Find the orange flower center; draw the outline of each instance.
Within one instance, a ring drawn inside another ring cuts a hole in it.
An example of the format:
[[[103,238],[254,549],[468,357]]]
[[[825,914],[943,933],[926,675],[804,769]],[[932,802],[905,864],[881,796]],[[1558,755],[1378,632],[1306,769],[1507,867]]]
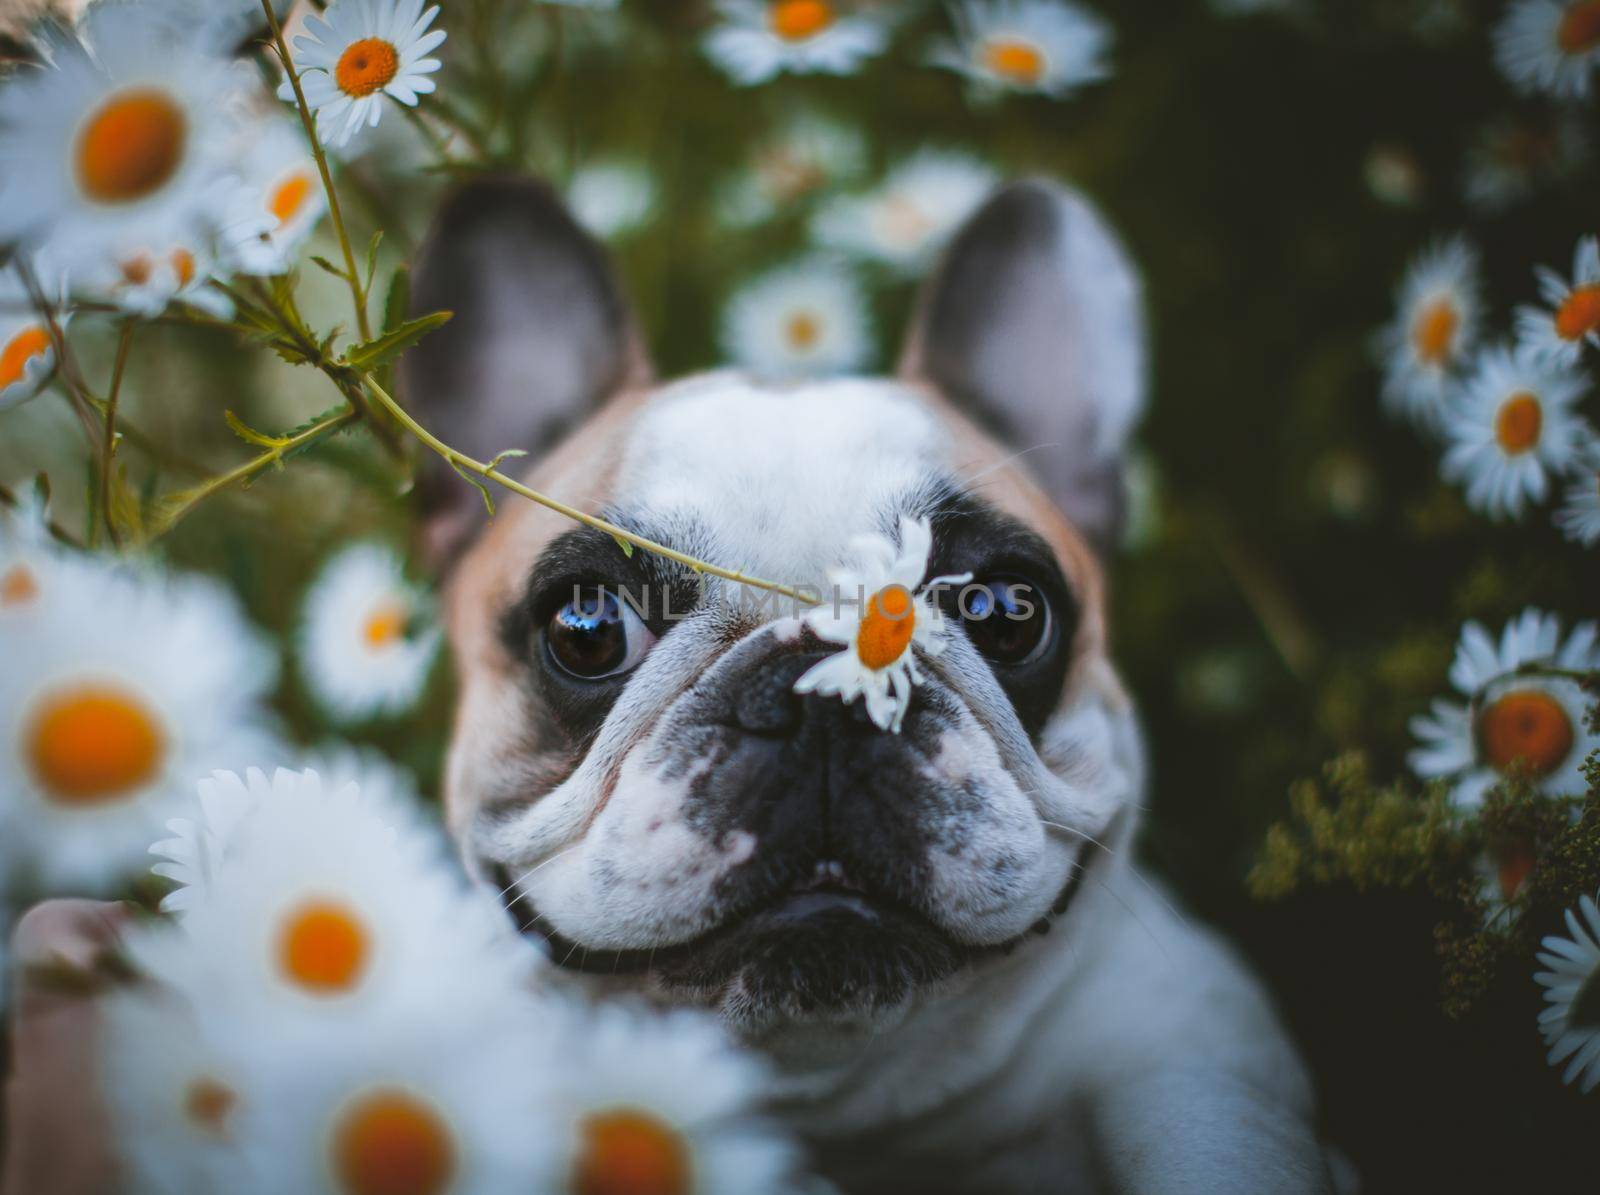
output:
[[[30,603],[37,597],[39,590],[38,582],[32,570],[25,565],[17,564],[0,576],[0,607],[19,606]]]
[[[1478,735],[1486,761],[1497,771],[1503,773],[1519,762],[1537,777],[1547,776],[1561,765],[1571,751],[1575,741],[1574,728],[1563,706],[1547,693],[1537,690],[1507,692],[1483,710],[1479,717]]]
[[[1010,82],[1024,84],[1036,84],[1043,76],[1047,62],[1042,52],[1035,46],[1027,42],[1012,38],[1001,38],[990,41],[983,47],[982,56],[983,66],[990,72]]]
[[[139,698],[116,687],[88,685],[45,697],[29,723],[24,740],[33,775],[50,798],[64,805],[92,805],[116,798],[150,781],[157,774],[165,752],[164,738],[155,716]]]
[[[86,121],[75,151],[77,179],[84,194],[98,202],[111,204],[138,201],[159,190],[174,176],[182,160],[187,138],[187,121],[183,110],[164,93],[154,88],[136,88],[114,95]]]
[[[772,31],[779,37],[788,41],[800,41],[813,37],[827,29],[835,22],[837,15],[833,6],[825,0],[775,0],[769,11],[769,18]]]
[[[1541,404],[1536,396],[1527,392],[1518,392],[1507,399],[1496,414],[1495,429],[1496,440],[1508,455],[1518,455],[1535,447],[1540,439],[1543,419]]]
[[[396,601],[388,601],[374,607],[362,624],[362,635],[365,646],[370,650],[377,651],[391,646],[404,636],[408,622],[408,614],[404,605]]]
[[[904,586],[892,585],[877,592],[870,598],[857,635],[857,652],[863,664],[874,670],[885,668],[899,659],[912,639],[916,618],[912,596]]]
[[[399,59],[395,47],[384,39],[373,37],[359,40],[351,44],[341,55],[335,67],[335,80],[341,91],[355,99],[368,96],[388,85],[398,73]]]
[[[153,269],[152,262],[148,256],[140,255],[124,260],[119,267],[125,281],[132,286],[142,286],[149,282]]]
[[[184,1094],[184,1111],[189,1120],[196,1125],[211,1132],[221,1133],[232,1110],[237,1102],[237,1095],[232,1089],[217,1080],[206,1077],[198,1077],[189,1084]]]
[[[1535,857],[1530,845],[1524,841],[1512,846],[1498,858],[1497,880],[1503,898],[1508,901],[1515,897],[1534,868]]]
[[[1557,42],[1563,52],[1570,55],[1582,54],[1600,45],[1600,2],[1590,0],[1569,5],[1563,14],[1557,31]]]
[[[181,248],[173,251],[170,257],[172,266],[180,287],[186,287],[192,283],[196,274],[196,261],[192,252]]]
[[[442,1116],[426,1102],[404,1091],[389,1089],[362,1094],[345,1109],[333,1128],[330,1159],[341,1191],[349,1195],[440,1195],[447,1190],[456,1171],[456,1145]]]
[[[1459,324],[1459,315],[1453,301],[1448,298],[1439,298],[1429,303],[1418,315],[1413,324],[1413,344],[1417,357],[1424,363],[1435,366],[1442,366],[1448,361],[1455,334]]]
[[[1569,293],[1555,314],[1555,324],[1558,335],[1568,341],[1577,340],[1600,329],[1600,285],[1588,285],[1576,288]]]
[[[790,346],[794,349],[803,351],[814,347],[820,338],[821,332],[821,322],[813,315],[806,313],[797,313],[788,320],[785,329],[785,334]]]
[[[313,900],[300,905],[286,920],[279,937],[279,966],[290,982],[315,994],[335,994],[347,991],[358,982],[368,962],[370,946],[365,925],[347,906],[333,901]]]
[[[290,222],[303,209],[312,189],[312,178],[305,172],[301,171],[288,176],[273,189],[268,198],[267,209],[280,225]]]
[[[36,357],[43,356],[52,346],[47,328],[39,325],[30,325],[20,330],[0,347],[0,390],[22,380],[28,363]]]
[[[582,1126],[582,1142],[576,1163],[571,1190],[576,1195],[686,1195],[691,1190],[689,1153],[681,1137],[655,1117],[634,1110],[620,1110],[587,1117]]]
[[[875,213],[875,220],[882,238],[889,243],[905,247],[914,246],[922,241],[933,231],[934,225],[922,208],[904,195],[893,195],[880,202]]]

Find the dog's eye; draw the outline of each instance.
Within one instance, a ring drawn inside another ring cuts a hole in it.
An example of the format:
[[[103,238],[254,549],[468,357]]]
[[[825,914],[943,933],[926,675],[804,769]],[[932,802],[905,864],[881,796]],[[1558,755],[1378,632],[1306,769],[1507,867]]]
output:
[[[1050,648],[1053,621],[1049,602],[1039,588],[1016,576],[981,577],[958,592],[957,607],[968,637],[981,654],[994,662],[1009,665],[1027,664],[1039,659]]]
[[[570,599],[553,614],[545,628],[544,636],[549,657],[558,669],[576,678],[590,680],[614,676],[630,670],[641,661],[655,639],[636,612],[615,593],[598,586],[575,587]]]

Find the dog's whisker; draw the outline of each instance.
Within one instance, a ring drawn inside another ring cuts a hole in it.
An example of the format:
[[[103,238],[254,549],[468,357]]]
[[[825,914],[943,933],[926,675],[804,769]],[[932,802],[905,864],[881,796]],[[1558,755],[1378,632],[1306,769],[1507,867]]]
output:
[[[513,880],[498,892],[497,899],[504,904],[506,895],[519,887],[541,869],[566,855],[581,849],[583,843],[579,843],[559,851],[543,860]]]
[[[1136,866],[1127,870],[1154,896],[1171,912],[1178,921],[1187,928],[1188,922],[1183,913],[1161,892],[1159,888],[1143,875]],[[1042,824],[1065,831],[1087,841],[1103,851],[1109,856],[1116,858],[1118,854],[1113,848],[1090,835],[1073,827],[1046,819],[1041,819]]]
[[[969,486],[1002,469],[1030,453],[1062,447],[1058,441],[1036,444],[1016,452],[988,465],[977,472],[963,476],[963,482]]]
[[[1096,882],[1100,888],[1108,894],[1138,923],[1140,927],[1157,947],[1169,965],[1176,969],[1176,964],[1162,941],[1149,927],[1136,911],[1124,898],[1102,879],[1096,878]]]

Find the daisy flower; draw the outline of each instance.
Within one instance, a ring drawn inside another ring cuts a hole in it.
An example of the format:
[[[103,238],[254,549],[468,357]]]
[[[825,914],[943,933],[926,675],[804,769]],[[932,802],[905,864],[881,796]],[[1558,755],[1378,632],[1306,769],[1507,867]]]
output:
[[[1113,37],[1110,28],[1102,18],[1067,0],[960,0],[949,5],[956,38],[935,48],[932,63],[960,73],[987,92],[1012,91],[1035,92],[1059,99],[1086,84],[1105,79],[1111,71],[1105,59]]]
[[[1560,97],[1584,98],[1589,94],[1591,73],[1600,56],[1600,3],[1595,0],[1518,0],[1508,10],[1494,33],[1494,56],[1501,73],[1515,86],[1525,92],[1544,92]]]
[[[51,254],[77,290],[160,269],[182,273],[168,255],[208,237],[218,213],[212,208],[229,165],[226,154],[233,105],[249,79],[235,65],[172,35],[165,23],[148,20],[141,6],[109,0],[93,7],[80,26],[85,42],[57,31],[46,48],[53,66],[19,72],[0,92],[0,241],[49,242]]]
[[[899,551],[885,538],[870,535],[853,541],[857,566],[829,571],[831,597],[805,615],[805,622],[822,639],[845,647],[805,672],[793,685],[796,692],[839,696],[848,704],[864,694],[868,716],[879,728],[897,733],[910,705],[912,686],[923,679],[912,656],[914,647],[933,657],[943,652],[946,629],[935,599],[938,587],[966,583],[971,574],[935,577],[924,582],[933,537],[928,520],[901,518]]]
[[[831,186],[859,177],[866,163],[866,141],[859,130],[808,112],[791,117],[777,132],[759,142],[748,165],[723,193],[718,206],[722,221],[737,228],[755,225],[786,213],[789,209]]]
[[[437,85],[430,76],[441,68],[439,59],[428,56],[447,39],[444,30],[427,31],[440,11],[437,4],[423,12],[423,0],[337,0],[321,17],[307,17],[308,35],[295,38],[296,65],[308,106],[316,113],[319,136],[324,143],[344,146],[357,131],[380,123],[384,95],[408,106],[415,106],[419,95],[433,92]],[[293,87],[286,79],[279,89],[279,98],[294,101]]]
[[[1566,504],[1556,513],[1555,522],[1567,538],[1592,548],[1600,539],[1600,466],[1592,463],[1582,474],[1582,479],[1568,488],[1566,495]]]
[[[747,86],[766,82],[782,73],[847,75],[855,72],[863,61],[880,53],[888,42],[887,32],[881,21],[848,12],[841,0],[715,0],[720,23],[704,38],[704,50],[711,61],[737,84]]]
[[[1585,422],[1571,409],[1587,388],[1586,378],[1568,366],[1540,360],[1530,352],[1493,348],[1480,353],[1475,373],[1465,385],[1460,406],[1445,412],[1443,430],[1448,444],[1440,468],[1445,479],[1464,484],[1467,504],[1495,519],[1521,517],[1525,501],[1542,502],[1548,489],[1548,473],[1568,470],[1592,438]]]
[[[771,1195],[808,1189],[798,1179],[799,1156],[793,1144],[750,1111],[766,1089],[767,1074],[753,1054],[737,1050],[713,1019],[683,1010],[658,1014],[644,1008],[613,1004],[574,1014],[574,1023],[562,1035],[552,1065],[549,1116],[558,1128],[558,1146],[565,1154],[566,1189],[575,1192],[765,1192]]]
[[[1571,284],[1553,270],[1540,266],[1536,271],[1541,296],[1549,309],[1522,306],[1515,314],[1519,344],[1538,354],[1566,364],[1577,364],[1584,344],[1600,347],[1600,239],[1590,235],[1580,240],[1575,250]]]
[[[198,38],[201,43],[219,53],[230,54],[242,52],[253,37],[266,38],[269,30],[260,0],[141,0],[150,19],[166,21],[179,35]],[[274,0],[273,7],[281,25],[288,19],[295,0]]]
[[[308,238],[326,211],[326,198],[317,166],[298,125],[276,117],[253,122],[248,130],[248,142],[241,150],[241,185],[234,190],[226,234],[229,264],[242,273],[275,276],[291,269],[299,246]]]
[[[947,238],[983,202],[1000,179],[989,165],[962,153],[926,148],[896,166],[876,190],[865,195],[837,197],[818,210],[810,226],[814,239],[824,248],[882,263],[902,273],[915,274],[927,265]]]
[[[865,366],[872,350],[865,298],[850,271],[827,261],[813,261],[779,269],[743,287],[730,302],[724,316],[721,337],[724,352],[732,362],[760,377],[786,379],[847,373]]]
[[[1484,128],[1468,149],[1465,160],[1464,196],[1469,204],[1480,211],[1490,213],[1500,212],[1532,196],[1538,189],[1568,177],[1590,156],[1583,126],[1569,114],[1561,114],[1539,122],[1520,119],[1501,119]]]
[[[1411,263],[1397,291],[1395,320],[1379,335],[1378,347],[1386,368],[1381,398],[1389,409],[1433,426],[1442,417],[1446,392],[1477,337],[1481,314],[1478,253],[1464,238],[1454,237],[1431,246]]]
[[[1562,1083],[1577,1082],[1585,1095],[1600,1085],[1600,909],[1594,897],[1585,894],[1580,900],[1578,911],[1565,910],[1565,921],[1571,937],[1546,936],[1537,957],[1545,970],[1535,973],[1535,981],[1543,988],[1547,1006],[1539,1015],[1539,1030],[1550,1050],[1548,1061],[1553,1067],[1566,1062]]]
[[[1484,924],[1490,926],[1514,917],[1518,911],[1518,902],[1537,863],[1531,844],[1523,840],[1503,843],[1485,853],[1473,864],[1478,881],[1478,894],[1486,909]]]
[[[362,544],[346,549],[327,563],[307,594],[297,642],[301,672],[315,699],[333,716],[345,722],[405,711],[419,698],[441,641],[431,605],[423,591],[405,579],[401,560],[384,545]]]
[[[1463,808],[1477,808],[1489,789],[1514,770],[1527,777],[1541,794],[1566,797],[1584,791],[1583,761],[1600,743],[1600,737],[1586,728],[1584,718],[1589,702],[1579,685],[1568,678],[1517,674],[1524,667],[1540,665],[1574,672],[1600,668],[1596,623],[1586,622],[1575,627],[1563,643],[1559,618],[1530,609],[1504,627],[1498,646],[1481,624],[1471,621],[1463,629],[1449,677],[1467,703],[1435,700],[1429,714],[1412,719],[1411,728],[1421,745],[1408,756],[1411,767],[1423,779],[1447,778],[1453,781],[1452,802]]]
[[[0,792],[7,865],[42,891],[107,892],[134,872],[155,832],[199,776],[218,766],[247,764],[272,746],[264,700],[274,683],[277,653],[250,626],[233,594],[212,578],[122,571],[115,564],[82,558],[66,584],[55,584],[34,615],[21,624],[0,618]]]
[[[21,276],[14,265],[0,269],[0,411],[16,406],[37,394],[51,376],[55,366],[55,349],[46,321],[39,313]],[[69,319],[70,312],[56,313],[56,322],[63,330]]]
[[[656,185],[650,173],[639,163],[617,161],[595,163],[576,171],[568,186],[567,200],[574,216],[589,232],[602,239],[611,239],[639,229],[646,223],[656,202]]]

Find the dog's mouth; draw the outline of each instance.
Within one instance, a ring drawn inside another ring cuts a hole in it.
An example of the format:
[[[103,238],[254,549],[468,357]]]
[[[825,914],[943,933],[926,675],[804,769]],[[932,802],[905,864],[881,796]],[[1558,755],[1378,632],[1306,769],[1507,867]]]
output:
[[[1033,937],[1046,935],[1072,904],[1088,874],[1105,852],[1099,841],[1086,839],[1079,845],[1067,879],[1047,912],[1024,933],[988,945],[960,942],[925,913],[859,880],[838,859],[819,859],[803,877],[731,911],[715,926],[692,940],[653,948],[621,950],[591,948],[560,933],[520,890],[507,909],[523,933],[541,940],[553,962],[569,970],[610,976],[641,975],[664,988],[712,999],[737,979],[747,1000],[766,978],[804,989],[786,994],[806,1012],[837,1003],[876,1004],[903,997],[908,987],[949,977],[958,970],[1011,954]],[[510,873],[503,864],[488,864],[488,873],[501,888],[510,891]]]

